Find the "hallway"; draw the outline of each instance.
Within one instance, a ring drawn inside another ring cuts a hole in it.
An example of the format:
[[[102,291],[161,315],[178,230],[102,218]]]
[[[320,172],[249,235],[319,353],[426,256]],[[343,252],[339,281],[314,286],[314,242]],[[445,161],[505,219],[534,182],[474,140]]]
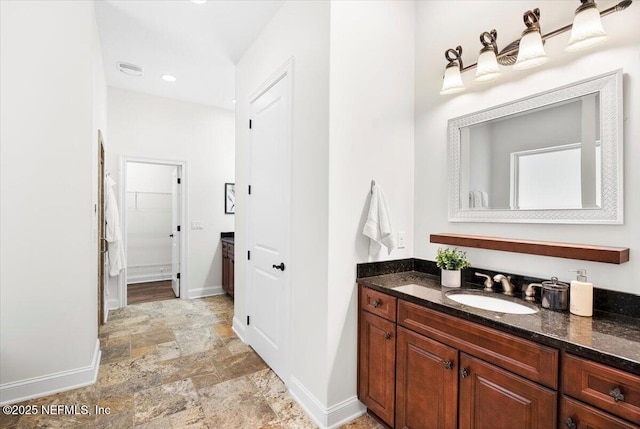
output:
[[[15,418],[0,413],[0,428],[31,428],[36,427],[59,428],[208,428],[213,429],[234,428],[316,428],[314,424],[288,393],[284,385],[253,350],[236,337],[231,328],[233,313],[233,301],[226,295],[190,300],[177,299],[132,305],[110,313],[109,320],[100,330],[102,357],[98,380],[94,385],[33,400],[18,405],[87,405],[91,411],[89,415],[34,415]],[[381,427],[367,415],[344,427],[352,429],[367,429]],[[110,409],[110,414],[95,415],[95,405]]]

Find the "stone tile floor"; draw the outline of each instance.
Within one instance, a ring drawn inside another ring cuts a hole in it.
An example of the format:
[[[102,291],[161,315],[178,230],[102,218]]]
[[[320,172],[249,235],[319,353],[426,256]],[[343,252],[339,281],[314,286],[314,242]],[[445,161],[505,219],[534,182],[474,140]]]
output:
[[[77,414],[7,416],[0,412],[0,428],[138,428],[143,429],[191,428],[195,429],[306,428],[317,427],[288,393],[282,381],[273,373],[253,350],[236,337],[231,328],[233,313],[233,301],[227,295],[191,300],[176,299],[132,305],[110,313],[109,320],[99,331],[102,355],[98,378],[94,385],[25,402],[19,405],[51,406],[56,405],[78,405]],[[342,427],[352,429],[370,429],[383,427],[366,415]],[[95,406],[110,410],[110,414],[96,414]],[[79,407],[88,406],[90,413],[86,416]]]

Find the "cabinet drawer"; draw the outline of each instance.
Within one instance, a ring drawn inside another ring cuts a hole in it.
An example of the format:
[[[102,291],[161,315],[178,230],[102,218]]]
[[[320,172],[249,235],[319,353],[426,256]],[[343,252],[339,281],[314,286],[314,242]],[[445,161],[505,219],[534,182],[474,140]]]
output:
[[[569,398],[563,396],[561,402],[560,427],[564,428],[587,429],[639,429],[639,427],[624,421],[613,416]]]
[[[557,350],[511,335],[426,308],[401,300],[398,305],[398,323],[403,326],[483,359],[489,362],[527,378],[557,390],[559,361]]]
[[[370,289],[365,287],[361,287],[361,309],[375,314],[392,321],[396,321],[396,305],[397,301],[395,297]]]
[[[640,377],[623,371],[568,354],[563,358],[563,389],[566,394],[640,425]]]

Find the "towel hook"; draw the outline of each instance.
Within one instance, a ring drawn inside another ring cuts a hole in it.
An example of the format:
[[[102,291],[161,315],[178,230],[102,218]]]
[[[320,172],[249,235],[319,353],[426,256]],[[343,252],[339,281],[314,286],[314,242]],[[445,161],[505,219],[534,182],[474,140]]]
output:
[[[373,194],[373,190],[375,185],[375,180],[372,180],[371,183],[371,194]]]

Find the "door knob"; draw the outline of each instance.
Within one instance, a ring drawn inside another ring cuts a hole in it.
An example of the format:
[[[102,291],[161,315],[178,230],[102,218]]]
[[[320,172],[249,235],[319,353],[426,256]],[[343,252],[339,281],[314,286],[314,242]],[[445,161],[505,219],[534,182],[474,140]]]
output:
[[[278,264],[280,265],[272,265],[273,268],[276,269],[283,271],[285,270],[285,264],[283,263]]]

